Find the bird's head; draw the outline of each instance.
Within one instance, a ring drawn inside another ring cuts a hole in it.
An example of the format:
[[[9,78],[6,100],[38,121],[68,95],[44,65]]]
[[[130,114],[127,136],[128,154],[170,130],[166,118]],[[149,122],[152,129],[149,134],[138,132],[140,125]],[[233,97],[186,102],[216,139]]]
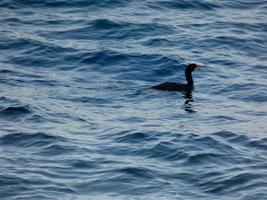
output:
[[[200,65],[194,64],[196,63],[192,63],[187,65],[186,66],[186,71],[191,72],[192,72],[200,68]]]

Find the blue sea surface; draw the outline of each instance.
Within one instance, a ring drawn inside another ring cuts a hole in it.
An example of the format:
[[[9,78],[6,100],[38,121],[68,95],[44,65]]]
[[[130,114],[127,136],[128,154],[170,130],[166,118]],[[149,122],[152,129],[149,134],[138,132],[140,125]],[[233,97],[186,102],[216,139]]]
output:
[[[85,199],[186,200],[267,200],[267,19],[267,0],[261,0],[123,0],[0,0],[0,200],[59,199]],[[152,90],[151,86],[167,81],[184,82],[184,68],[186,63],[197,63],[203,65],[202,69],[193,73],[195,88],[192,94],[192,105],[188,110],[184,106],[185,98],[183,93]]]

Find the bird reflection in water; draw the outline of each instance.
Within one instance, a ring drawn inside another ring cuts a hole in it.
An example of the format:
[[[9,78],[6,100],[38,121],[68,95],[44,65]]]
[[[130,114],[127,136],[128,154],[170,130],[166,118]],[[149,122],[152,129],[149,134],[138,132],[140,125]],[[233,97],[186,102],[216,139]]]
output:
[[[185,99],[184,104],[183,106],[184,110],[190,113],[193,113],[197,111],[193,110],[193,106],[192,104],[193,100],[192,91],[187,91],[184,93],[184,97]]]

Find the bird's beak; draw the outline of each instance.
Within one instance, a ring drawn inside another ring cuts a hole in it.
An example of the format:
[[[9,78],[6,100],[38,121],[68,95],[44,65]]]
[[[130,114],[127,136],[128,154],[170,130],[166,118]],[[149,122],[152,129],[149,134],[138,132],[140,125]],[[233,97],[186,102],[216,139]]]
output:
[[[194,69],[196,70],[200,70],[204,67],[206,67],[206,65],[202,64],[198,64],[196,68]]]
[[[195,71],[202,69],[198,66],[198,67],[195,68]]]

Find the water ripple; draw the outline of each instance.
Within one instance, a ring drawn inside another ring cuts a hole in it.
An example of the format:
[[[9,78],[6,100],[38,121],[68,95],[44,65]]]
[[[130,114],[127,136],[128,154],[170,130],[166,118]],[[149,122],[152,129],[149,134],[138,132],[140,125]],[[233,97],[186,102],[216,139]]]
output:
[[[267,4],[266,0],[224,0],[216,2],[209,0],[172,0],[140,1],[106,0],[99,1],[87,0],[15,0],[1,0],[0,5],[0,154],[0,199],[161,199],[202,200],[213,199],[262,200],[266,199],[267,177],[266,102],[267,98],[266,87],[266,37],[267,25],[265,21]],[[185,64],[195,62],[203,65],[200,70],[193,73],[195,87],[190,96],[195,113],[182,109],[187,96],[183,93],[158,91],[150,89],[153,85],[166,81],[185,82],[184,72]]]

